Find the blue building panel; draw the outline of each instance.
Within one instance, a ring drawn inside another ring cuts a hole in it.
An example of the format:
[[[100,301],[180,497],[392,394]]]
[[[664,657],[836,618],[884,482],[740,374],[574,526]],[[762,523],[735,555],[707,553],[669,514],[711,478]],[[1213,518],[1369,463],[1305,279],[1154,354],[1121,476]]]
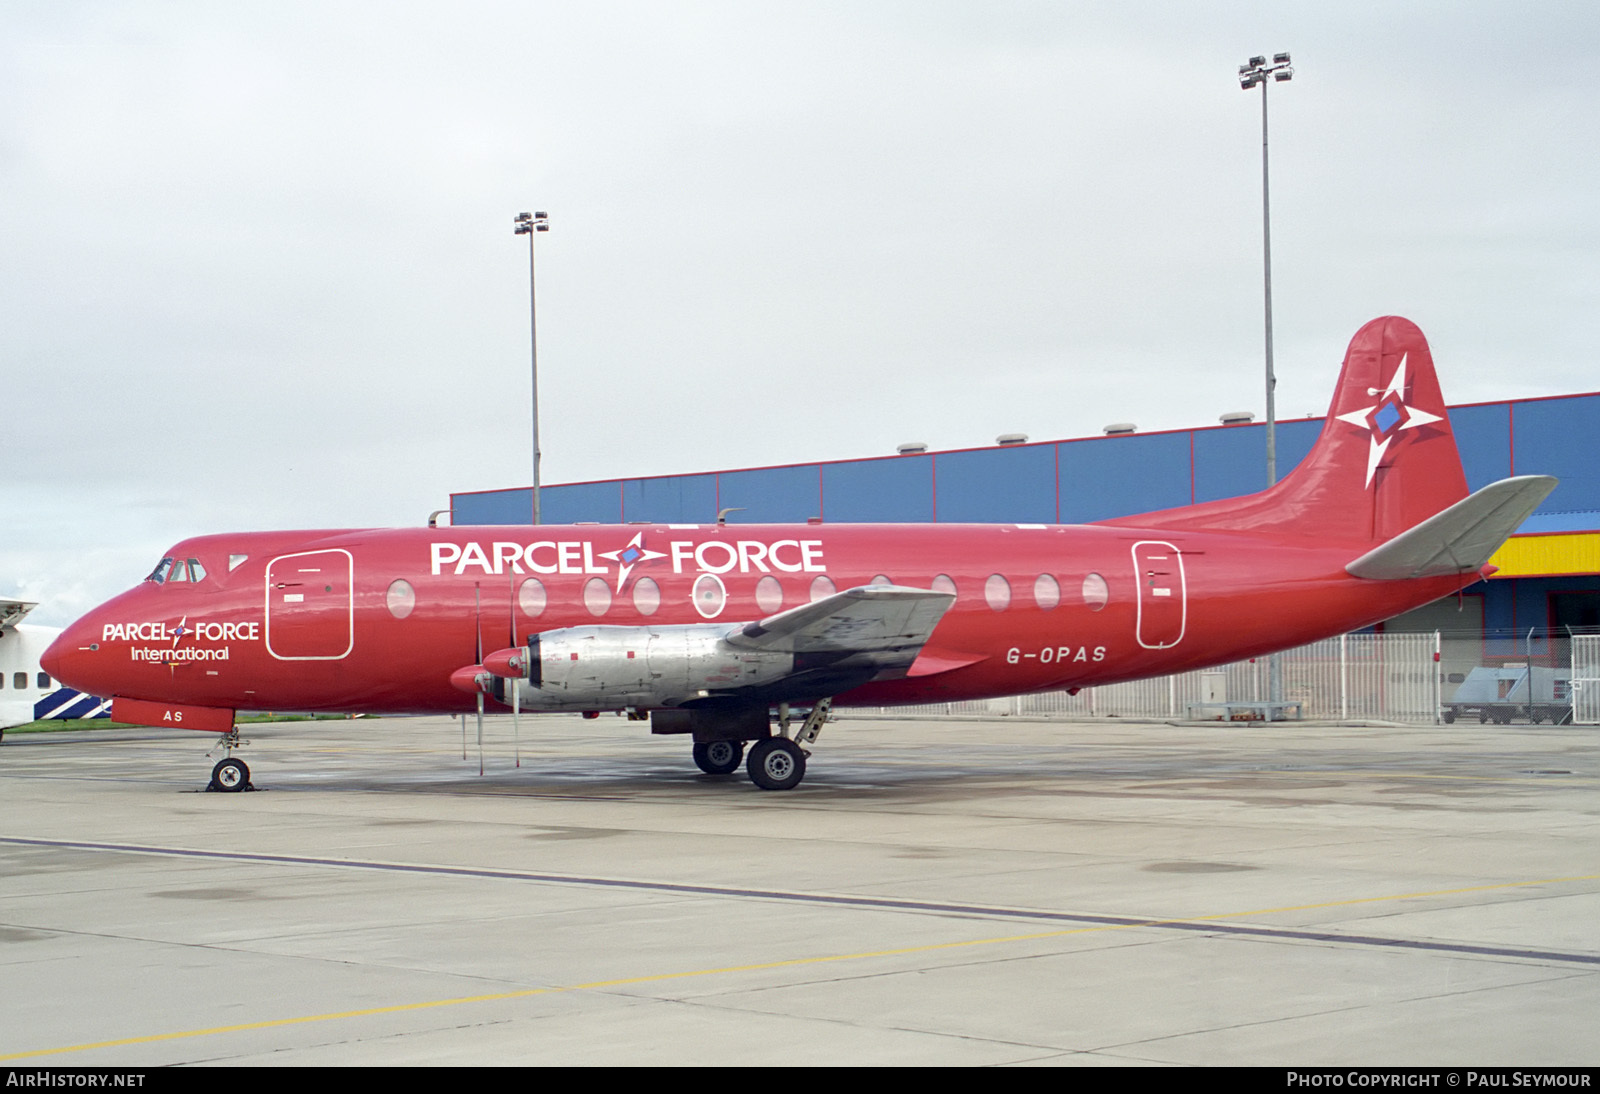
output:
[[[1561,483],[1541,507],[1541,511],[1600,509],[1600,461],[1596,460],[1591,446],[1600,434],[1600,395],[1585,396],[1514,403],[1512,409],[1511,438],[1514,455],[1513,466],[1516,474],[1546,474],[1558,476]]]
[[[1236,426],[1224,429],[1195,431],[1194,439],[1194,500],[1198,503],[1258,492],[1267,486],[1265,468],[1265,430],[1263,426]]]
[[[934,457],[937,515],[939,522],[1002,522],[1053,523],[1057,521],[1055,445],[1035,445],[975,450],[940,454]]]
[[[617,481],[544,487],[541,491],[541,524],[569,524],[581,522],[594,522],[612,524],[621,523],[621,488]]]
[[[728,523],[800,523],[822,514],[819,467],[815,464],[724,472],[717,476],[720,508],[742,507],[742,511],[730,512],[727,517]]]
[[[1060,523],[1084,523],[1191,504],[1190,431],[1062,442],[1057,445],[1059,462]]]
[[[931,522],[935,519],[934,506],[933,457],[928,455],[910,455],[899,457],[822,465],[822,514],[828,522]]]
[[[1510,408],[1506,403],[1493,404],[1449,409],[1448,415],[1466,476],[1469,490],[1475,490],[1511,475]]]
[[[1264,424],[1194,431],[1194,501],[1205,502],[1259,492],[1267,487],[1266,466],[1266,432]],[[1302,462],[1319,437],[1324,424],[1321,419],[1295,419],[1276,423],[1277,476],[1281,481]]]
[[[656,523],[713,523],[718,509],[716,474],[700,474],[624,480],[622,484],[622,514],[625,521],[648,521]]]
[[[531,524],[531,488],[492,491],[452,494],[451,524],[456,525]]]
[[[1279,479],[1285,477],[1302,463],[1320,437],[1324,424],[1323,419],[1294,419],[1278,422],[1276,427],[1277,471]],[[1263,438],[1263,461],[1265,443]]]

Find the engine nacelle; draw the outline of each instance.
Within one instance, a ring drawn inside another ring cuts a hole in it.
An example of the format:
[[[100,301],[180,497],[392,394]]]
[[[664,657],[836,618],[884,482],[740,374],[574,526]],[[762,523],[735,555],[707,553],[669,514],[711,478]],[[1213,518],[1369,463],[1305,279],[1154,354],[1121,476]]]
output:
[[[724,640],[734,628],[724,625],[673,625],[654,627],[587,626],[558,629],[531,636],[526,650],[502,650],[484,660],[501,676],[519,661],[522,669],[521,703],[526,710],[594,710],[675,707],[694,700],[719,696],[736,697],[740,691],[773,683],[794,672],[794,654],[782,651],[738,649]]]

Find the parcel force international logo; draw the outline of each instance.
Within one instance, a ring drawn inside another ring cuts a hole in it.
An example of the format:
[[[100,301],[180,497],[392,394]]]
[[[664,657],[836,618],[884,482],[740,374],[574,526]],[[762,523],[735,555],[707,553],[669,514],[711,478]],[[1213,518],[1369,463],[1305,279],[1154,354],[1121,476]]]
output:
[[[1367,395],[1378,399],[1373,405],[1335,416],[1340,420],[1367,431],[1370,441],[1365,486],[1370,488],[1377,468],[1390,445],[1409,431],[1443,420],[1443,416],[1418,409],[1407,402],[1407,354],[1402,357],[1387,387],[1383,389],[1367,388]]]

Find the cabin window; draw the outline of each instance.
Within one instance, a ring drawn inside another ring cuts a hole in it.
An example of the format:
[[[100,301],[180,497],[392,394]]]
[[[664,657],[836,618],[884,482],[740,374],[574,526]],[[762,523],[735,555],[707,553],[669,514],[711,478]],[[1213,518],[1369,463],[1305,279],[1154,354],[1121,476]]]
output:
[[[13,687],[18,690],[25,690],[27,687],[27,673],[23,671],[14,673],[13,678]]]
[[[957,586],[952,578],[944,574],[939,574],[931,581],[931,587],[933,591],[950,594],[957,595]]]
[[[416,600],[414,588],[405,579],[396,579],[389,585],[386,595],[386,605],[391,614],[397,619],[405,619],[414,611]]]
[[[632,595],[635,608],[643,615],[648,616],[653,615],[659,608],[661,601],[661,594],[659,586],[652,578],[646,577],[639,580],[634,586]]]
[[[583,599],[586,609],[594,616],[602,616],[609,610],[612,600],[612,593],[605,580],[596,577],[590,579],[585,585],[583,591]]]
[[[809,593],[811,602],[815,602],[835,594],[836,587],[833,581],[825,575],[819,575],[811,583]]]
[[[761,578],[757,584],[755,595],[758,608],[765,613],[772,613],[781,609],[784,597],[781,583],[774,577],[768,575]]]
[[[37,687],[40,689],[48,689],[51,685],[51,679],[48,673],[42,671],[37,674]]]
[[[1011,591],[1010,584],[1004,576],[999,574],[991,574],[986,581],[984,590],[986,603],[994,611],[998,612],[1006,610],[1009,606],[1011,598]]]
[[[1109,597],[1108,587],[1104,578],[1098,573],[1090,573],[1083,579],[1082,588],[1082,597],[1085,603],[1091,610],[1099,611],[1107,604]]]
[[[726,604],[726,589],[721,580],[716,575],[707,573],[700,576],[692,587],[691,598],[695,608],[703,617],[709,619],[714,618],[720,614]]]
[[[1048,574],[1042,574],[1035,580],[1033,593],[1036,604],[1040,609],[1048,611],[1053,609],[1060,603],[1061,593],[1059,584],[1054,577]]]
[[[520,585],[518,596],[518,604],[524,614],[532,619],[538,616],[545,610],[547,604],[547,594],[542,582],[536,578],[529,578]]]

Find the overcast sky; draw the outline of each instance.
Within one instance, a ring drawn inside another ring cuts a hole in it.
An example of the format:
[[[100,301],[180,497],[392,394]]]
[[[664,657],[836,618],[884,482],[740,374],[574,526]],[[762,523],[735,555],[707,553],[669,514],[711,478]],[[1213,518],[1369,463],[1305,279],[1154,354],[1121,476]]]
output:
[[[1155,429],[1210,424],[1225,410],[1262,410],[1260,92],[1238,89],[1236,66],[1254,53],[1293,52],[1295,80],[1271,86],[1273,249],[1280,416],[1323,413],[1346,341],[1363,321],[1390,312],[1417,320],[1431,339],[1451,403],[1600,389],[1600,7],[1591,3],[874,3],[114,3],[2,0],[0,15],[0,407],[5,416],[0,592],[43,601],[34,621],[61,624],[142,577],[170,542],[196,533],[267,528],[419,524],[454,491],[527,485],[530,474],[527,242],[511,233],[518,210],[549,210],[553,230],[537,238],[544,477],[547,483],[885,454],[907,439],[963,448],[1018,430],[1037,440],[1092,434],[1113,420]]]

